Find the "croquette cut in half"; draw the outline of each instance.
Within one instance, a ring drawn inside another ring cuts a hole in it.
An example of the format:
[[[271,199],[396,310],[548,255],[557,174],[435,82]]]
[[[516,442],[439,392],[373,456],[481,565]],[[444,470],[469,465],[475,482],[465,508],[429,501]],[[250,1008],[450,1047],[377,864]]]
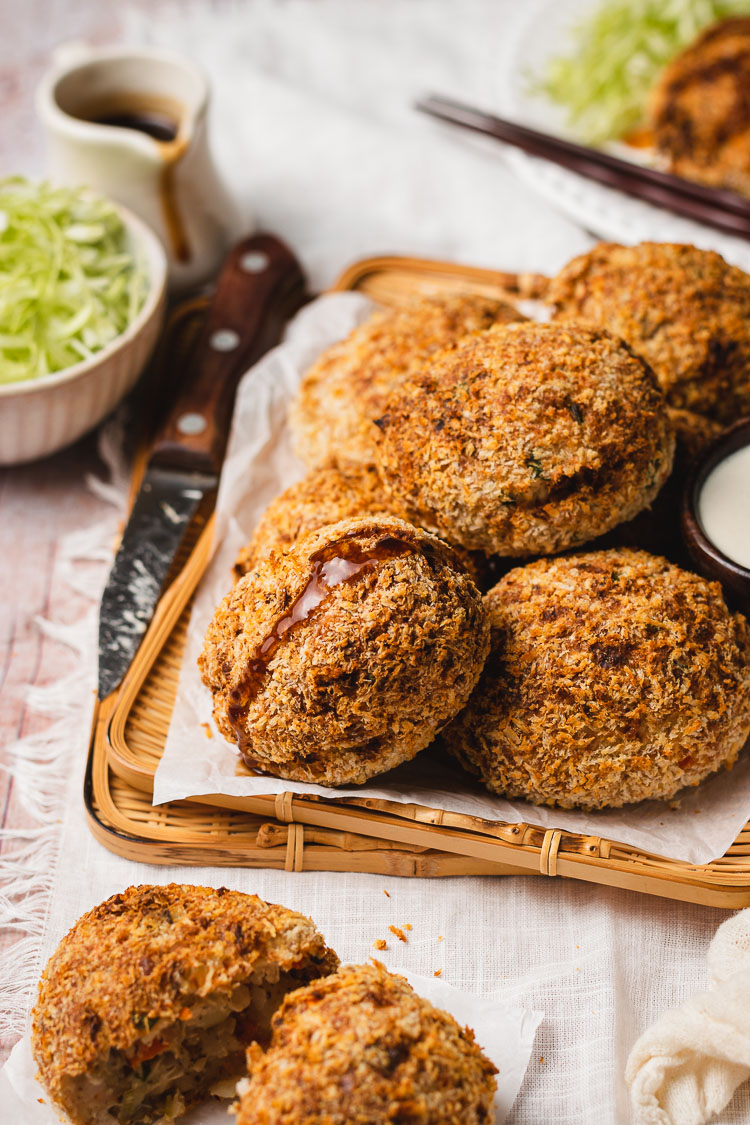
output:
[[[204,681],[213,691],[215,721],[227,739],[236,743],[245,762],[252,770],[324,785],[358,784],[414,757],[463,706],[476,683],[489,647],[489,632],[481,595],[447,544],[403,521],[384,516],[339,522],[300,538],[283,556],[271,556],[240,580],[220,605],[207,631],[199,663]]]
[[[376,517],[383,514],[406,518],[402,506],[388,494],[374,467],[352,463],[313,469],[273,500],[263,515],[250,540],[239,552],[234,567],[235,575],[240,578],[271,553],[280,553],[287,549],[302,535],[345,519]],[[487,564],[485,555],[454,547],[458,559],[480,588],[486,579]]]
[[[581,319],[619,335],[651,366],[671,407],[694,411],[728,424],[750,411],[750,275],[729,264],[717,253],[689,245],[645,242],[631,247],[605,242],[569,262],[551,283],[546,296],[557,320]]]
[[[429,361],[432,355],[460,339],[500,322],[525,319],[513,306],[489,297],[468,293],[428,297],[413,300],[397,308],[377,311],[343,340],[326,350],[305,375],[290,410],[289,419],[297,453],[309,467],[346,462],[373,463],[373,445],[377,436],[371,425],[383,412],[386,397],[411,369]]]
[[[466,709],[444,732],[444,746],[492,791],[538,804],[588,808],[620,806],[649,798],[667,799],[724,766],[731,767],[750,733],[750,638],[745,618],[726,609],[719,586],[643,551],[620,549],[538,561],[510,571],[485,598],[492,622],[493,647],[480,682]]]
[[[429,367],[411,376],[389,398],[385,414],[379,419],[378,469],[394,496],[402,502],[411,520],[465,547],[510,557],[552,553],[584,543],[634,515],[652,500],[671,470],[675,440],[662,395],[646,363],[608,332],[580,324],[526,323],[492,327],[435,358]]]
[[[339,960],[307,917],[252,896],[227,890],[173,884],[128,888],[82,916],[58,946],[44,970],[33,1015],[32,1046],[42,1082],[56,1106],[65,1111],[74,1125],[105,1125],[173,1121],[217,1087],[222,1096],[233,1096],[236,1080],[245,1073],[245,1051],[250,1042],[268,1043],[272,1015],[288,991],[335,971]]]
[[[462,1028],[452,1016],[419,997],[403,977],[388,973],[378,962],[364,966],[351,966],[288,997],[273,1020],[273,1037],[267,1053],[251,1048],[248,1054],[249,1080],[240,1084],[241,1098],[236,1125],[465,1125],[489,1125],[495,1118],[493,1106],[496,1068],[483,1054],[469,1028]]]

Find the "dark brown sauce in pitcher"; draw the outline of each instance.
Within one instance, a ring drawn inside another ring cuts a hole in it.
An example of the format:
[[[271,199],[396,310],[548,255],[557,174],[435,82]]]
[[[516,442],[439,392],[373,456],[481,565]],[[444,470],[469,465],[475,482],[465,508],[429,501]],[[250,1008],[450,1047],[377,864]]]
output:
[[[181,262],[190,261],[191,254],[184,223],[177,203],[174,179],[175,168],[187,149],[187,140],[180,135],[185,111],[177,102],[160,95],[144,93],[125,92],[109,95],[77,107],[73,115],[90,123],[138,132],[148,136],[158,144],[163,162],[160,186],[161,202],[168,239],[174,257]]]
[[[167,143],[175,140],[179,130],[179,122],[173,120],[165,114],[157,111],[129,112],[125,111],[102,113],[91,120],[97,124],[132,129],[146,134],[158,142]]]
[[[170,144],[178,138],[185,111],[179,102],[160,94],[143,92],[121,91],[102,95],[94,99],[81,102],[72,107],[73,116],[90,123],[138,131],[144,133],[161,144]]]

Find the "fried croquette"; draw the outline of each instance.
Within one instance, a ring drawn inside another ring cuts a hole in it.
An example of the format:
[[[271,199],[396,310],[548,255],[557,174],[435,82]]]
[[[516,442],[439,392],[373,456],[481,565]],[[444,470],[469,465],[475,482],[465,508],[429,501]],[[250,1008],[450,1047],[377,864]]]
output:
[[[587,325],[526,323],[494,327],[437,356],[426,369],[409,377],[389,398],[385,414],[379,419],[378,470],[392,493],[404,506],[412,521],[466,547],[505,556],[524,556],[555,552],[584,543],[634,515],[654,497],[671,470],[674,438],[662,396],[646,363],[610,333]]]
[[[750,38],[750,18],[737,16],[712,25],[666,67],[655,84],[649,101],[648,118],[657,151],[666,158],[669,170],[684,177],[716,187],[728,188],[750,197]]]
[[[750,733],[750,637],[744,617],[728,612],[718,585],[642,551],[622,549],[538,561],[509,572],[485,598],[492,625],[493,647],[476,690],[464,712],[443,732],[444,745],[493,792],[542,804],[593,809],[620,806],[649,798],[670,799],[681,787],[695,785],[723,766],[731,766]]]
[[[489,633],[481,596],[447,544],[393,516],[341,521],[300,538],[284,555],[273,555],[240,580],[221,603],[208,630],[199,663],[204,681],[213,691],[215,721],[226,739],[235,742],[250,769],[292,779],[329,785],[358,784],[415,756],[464,705],[478,678],[489,647]]]
[[[557,320],[582,319],[619,335],[651,366],[671,407],[698,412],[727,424],[750,412],[750,276],[725,262],[718,253],[680,244],[644,243],[631,247],[604,242],[570,262],[551,282],[547,297]]]
[[[251,1041],[268,1042],[272,1015],[288,991],[335,970],[339,960],[307,917],[252,896],[229,890],[171,884],[128,888],[85,914],[64,937],[44,970],[33,1015],[32,1046],[41,1080],[56,1106],[65,1111],[74,1125],[105,1125],[171,1121],[205,1098],[218,1083],[235,1082],[244,1072],[244,1051]]]
[[[418,299],[397,308],[376,312],[345,339],[326,350],[304,377],[289,414],[296,451],[308,466],[354,462],[370,465],[374,460],[373,445],[377,435],[371,423],[383,413],[386,397],[413,368],[427,362],[434,353],[495,323],[525,319],[513,306],[478,294],[459,294]]]
[[[390,973],[378,964],[349,967],[290,996],[274,1018],[272,1043],[266,1054],[252,1047],[248,1054],[249,1079],[243,1084],[236,1125],[407,1125],[489,1125],[494,1119],[495,1066],[483,1054],[470,1029],[459,1025],[452,1016],[418,996],[404,978]]]

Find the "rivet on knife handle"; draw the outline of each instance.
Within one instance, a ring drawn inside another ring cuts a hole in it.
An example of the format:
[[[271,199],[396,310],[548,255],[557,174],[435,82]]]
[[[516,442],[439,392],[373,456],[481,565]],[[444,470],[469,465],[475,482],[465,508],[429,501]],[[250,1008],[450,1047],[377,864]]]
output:
[[[200,338],[197,350],[169,416],[156,438],[150,465],[215,473],[220,471],[226,445],[236,389],[241,375],[279,338],[283,323],[304,298],[304,278],[294,257],[282,242],[271,235],[259,234],[243,240],[232,251],[218,281],[215,299]]]

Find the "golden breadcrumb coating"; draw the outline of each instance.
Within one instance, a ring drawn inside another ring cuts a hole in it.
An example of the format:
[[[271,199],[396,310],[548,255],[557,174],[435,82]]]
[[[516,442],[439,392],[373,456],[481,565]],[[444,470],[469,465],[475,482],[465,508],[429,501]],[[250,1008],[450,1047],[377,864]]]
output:
[[[500,322],[525,319],[512,305],[478,294],[459,294],[416,299],[398,308],[376,312],[342,341],[327,349],[303,378],[298,394],[290,409],[289,418],[298,454],[310,466],[347,462],[373,463],[373,444],[377,437],[371,422],[382,414],[387,396],[413,368],[427,362],[432,355],[462,338]]]
[[[329,785],[358,784],[415,756],[464,704],[478,679],[490,642],[481,596],[447,544],[393,516],[341,521],[300,538],[284,555],[273,555],[241,579],[221,603],[207,631],[200,666],[204,682],[213,690],[215,722],[226,738],[236,743],[250,768],[279,776]]]
[[[131,887],[84,914],[60,943],[43,972],[33,1016],[32,1045],[41,1080],[54,1101],[76,1123],[150,1121],[164,1113],[167,1120],[209,1093],[200,1083],[191,1090],[181,1086],[177,1075],[152,1104],[139,1105],[131,1086],[148,1078],[140,1072],[169,1058],[178,1038],[190,1044],[191,1021],[206,1027],[206,1005],[244,1020],[244,1034],[232,1044],[241,1053],[254,1036],[267,1037],[271,1012],[254,1010],[259,986],[281,985],[283,992],[336,969],[339,960],[307,917],[248,895],[221,888],[169,884]],[[107,1081],[112,1078],[114,1118],[108,1115]],[[172,1110],[163,1103],[178,1089],[183,1090]],[[189,1065],[196,1072],[206,1061],[196,1055]],[[218,1038],[216,1018],[211,1034]]]
[[[462,1028],[452,1016],[418,996],[404,978],[387,972],[377,961],[372,965],[348,967],[289,996],[274,1018],[272,1043],[267,1053],[251,1049],[248,1053],[249,1079],[242,1093],[236,1125],[489,1125],[495,1118],[493,1106],[496,1068],[481,1051],[470,1028]]]
[[[546,300],[555,307],[557,320],[583,319],[619,335],[650,364],[671,407],[700,412],[727,424],[750,411],[750,277],[737,267],[731,266],[717,253],[688,245],[649,243],[632,246],[603,243],[571,261],[552,281]]]
[[[389,398],[386,412],[379,422],[378,467],[385,482],[415,522],[467,547],[509,557],[555,552],[584,543],[637,513],[655,496],[671,469],[674,439],[663,399],[646,364],[610,333],[579,324],[526,323],[493,327],[434,359],[429,368],[413,375]]]
[[[720,586],[644,552],[621,549],[539,561],[509,572],[486,597],[493,633],[493,648],[481,680],[465,711],[444,731],[444,745],[492,791],[542,804],[589,808],[619,806],[649,798],[670,798],[683,786],[695,785],[722,766],[731,766],[750,733],[750,639],[745,618],[726,609]]]
[[[664,69],[651,92],[648,116],[657,150],[667,159],[670,170],[686,178],[750,195],[750,103],[747,92],[750,87],[750,18],[737,17],[724,20],[709,27]]]
[[[239,552],[234,569],[237,577],[241,577],[271,553],[285,551],[302,535],[342,520],[384,514],[406,518],[403,507],[387,493],[374,467],[356,464],[311,469],[304,478],[289,487],[268,506],[249,543]],[[478,586],[482,589],[487,573],[486,556],[454,547],[458,558]]]

